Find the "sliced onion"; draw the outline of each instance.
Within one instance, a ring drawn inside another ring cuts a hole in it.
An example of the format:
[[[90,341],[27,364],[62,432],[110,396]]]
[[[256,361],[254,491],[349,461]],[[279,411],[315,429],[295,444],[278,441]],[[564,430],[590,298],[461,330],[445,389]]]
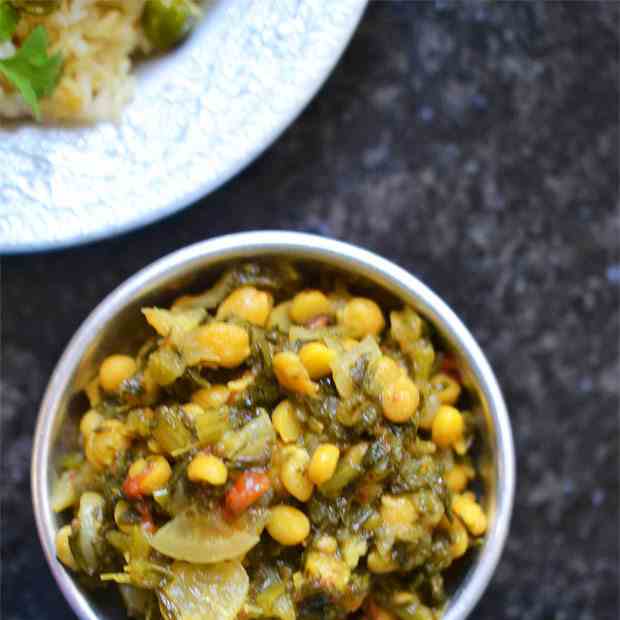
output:
[[[161,613],[165,620],[235,620],[245,601],[249,588],[249,577],[239,561],[230,561],[207,566],[200,566],[177,561],[170,567],[175,576],[158,593]]]
[[[258,543],[267,518],[266,511],[254,511],[232,523],[227,522],[220,511],[209,513],[203,513],[191,508],[178,515],[158,530],[151,540],[151,546],[164,555],[176,559],[198,564],[211,564],[241,557]]]

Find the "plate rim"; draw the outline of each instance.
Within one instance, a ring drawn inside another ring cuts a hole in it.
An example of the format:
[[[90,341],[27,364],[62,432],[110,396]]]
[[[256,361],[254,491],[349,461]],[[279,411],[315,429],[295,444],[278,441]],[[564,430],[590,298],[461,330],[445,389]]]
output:
[[[368,7],[370,0],[347,0],[352,4],[353,15],[334,48],[334,52],[322,68],[322,73],[313,85],[287,113],[279,117],[277,122],[273,124],[265,134],[262,141],[251,148],[231,166],[215,178],[209,180],[178,197],[164,208],[155,209],[136,218],[123,223],[113,229],[105,228],[58,240],[29,241],[24,243],[0,241],[0,255],[8,256],[59,251],[87,245],[96,242],[123,236],[139,229],[147,227],[195,205],[203,198],[227,184],[261,156],[268,148],[272,146],[306,109],[326,83],[349,45]]]

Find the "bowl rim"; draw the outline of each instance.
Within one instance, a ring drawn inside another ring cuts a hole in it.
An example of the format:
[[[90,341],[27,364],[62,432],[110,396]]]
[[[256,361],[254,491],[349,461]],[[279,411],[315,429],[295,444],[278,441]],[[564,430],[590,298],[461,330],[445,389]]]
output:
[[[54,422],[66,388],[89,345],[101,328],[139,294],[155,289],[165,282],[199,267],[252,256],[293,254],[301,259],[323,261],[346,270],[351,268],[401,297],[408,297],[456,343],[469,368],[476,377],[496,430],[496,454],[497,480],[495,516],[482,551],[451,599],[443,620],[464,620],[474,608],[490,581],[502,553],[508,533],[514,500],[516,473],[514,445],[507,409],[497,380],[484,354],[470,332],[447,304],[416,277],[394,263],[374,253],[348,243],[304,233],[267,230],[229,234],[193,244],[162,257],[136,273],[106,296],[87,317],[70,340],[52,374],[41,403],[35,429],[31,465],[31,490],[38,535],[51,572],[67,601],[80,620],[99,620],[94,610],[71,576],[56,559],[54,545],[56,529],[50,503],[47,466],[52,445]]]

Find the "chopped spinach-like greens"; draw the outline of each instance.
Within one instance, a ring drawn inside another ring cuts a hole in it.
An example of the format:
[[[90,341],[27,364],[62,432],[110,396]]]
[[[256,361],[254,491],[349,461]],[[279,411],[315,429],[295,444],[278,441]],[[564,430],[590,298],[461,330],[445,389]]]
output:
[[[208,290],[178,298],[171,307],[142,309],[154,337],[132,356],[116,354],[105,359],[87,389],[90,405],[80,420],[80,445],[61,459],[52,499],[54,510],[73,515],[57,535],[57,557],[89,586],[116,583],[132,617],[171,620],[328,619],[353,618],[419,620],[439,619],[447,598],[443,572],[480,544],[488,523],[482,502],[469,487],[478,474],[470,451],[479,427],[473,399],[462,384],[455,360],[435,345],[430,327],[413,308],[390,310],[321,274],[320,287],[289,263],[255,262],[233,266]]]

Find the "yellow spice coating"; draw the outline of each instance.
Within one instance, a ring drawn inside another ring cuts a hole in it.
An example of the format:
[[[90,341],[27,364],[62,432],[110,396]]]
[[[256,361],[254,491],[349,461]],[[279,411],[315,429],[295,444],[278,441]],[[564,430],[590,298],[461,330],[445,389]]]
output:
[[[195,331],[195,338],[199,347],[208,352],[205,361],[224,368],[234,368],[238,366],[250,356],[250,345],[247,330],[237,325],[216,321],[214,321],[206,325],[198,327]]]
[[[119,500],[116,504],[114,508],[114,520],[119,530],[125,533],[130,533],[132,529],[133,525],[127,521],[125,517],[130,509],[129,503],[124,500]]]
[[[487,530],[487,518],[484,512],[471,493],[454,496],[452,502],[452,509],[454,513],[460,517],[467,528],[474,536],[480,536]]]
[[[416,511],[410,500],[407,497],[386,495],[381,498],[381,509],[380,513],[383,521],[387,524],[394,525],[407,525],[412,524],[416,516]]]
[[[272,414],[272,422],[275,429],[283,442],[288,443],[295,442],[300,436],[303,429],[295,413],[294,407],[290,401],[287,399],[279,403],[274,410]]]
[[[331,374],[331,362],[336,358],[336,353],[321,342],[311,342],[304,345],[299,352],[299,358],[306,369],[311,379],[316,380]]]
[[[205,409],[217,408],[227,403],[230,393],[226,386],[217,384],[207,388],[202,388],[194,392],[191,397],[193,402]]]
[[[305,449],[296,446],[292,446],[285,449],[284,459],[280,469],[280,477],[283,485],[286,490],[297,499],[302,502],[308,501],[312,495],[314,488],[313,484],[308,477],[306,472],[310,459],[309,455]]]
[[[152,495],[154,491],[159,489],[166,485],[170,478],[172,473],[171,467],[165,457],[157,455],[139,459],[130,466],[128,473],[128,478],[138,478],[139,494],[146,495]]]
[[[70,525],[64,525],[57,533],[55,539],[56,554],[58,558],[64,565],[73,570],[77,571],[78,567],[69,544],[69,538],[72,533],[72,529]]]
[[[444,478],[448,489],[454,493],[460,493],[465,489],[470,479],[474,478],[475,472],[471,466],[461,464],[457,464],[445,473]]]
[[[203,482],[218,486],[226,483],[228,476],[228,470],[224,462],[218,456],[202,453],[194,457],[190,463],[187,470],[187,475],[190,480],[194,482]]]
[[[432,422],[432,441],[442,448],[446,448],[451,446],[461,439],[464,431],[464,420],[462,415],[456,408],[446,405],[442,405],[438,410]]]
[[[398,563],[390,558],[386,558],[379,554],[378,550],[373,550],[368,554],[367,561],[367,565],[370,572],[377,574],[384,574],[396,571],[399,567]]]
[[[111,355],[102,362],[99,372],[99,383],[104,390],[109,393],[113,393],[118,391],[123,381],[130,378],[136,372],[137,368],[136,362],[132,357],[125,355]]]
[[[382,355],[375,363],[372,369],[374,382],[381,387],[385,387],[394,382],[404,375],[404,371],[393,359],[386,355]]]
[[[356,297],[349,300],[339,314],[339,319],[351,337],[360,339],[368,335],[378,336],[385,326],[385,320],[382,312],[378,305],[371,299],[360,297]]]
[[[318,386],[312,382],[308,373],[297,354],[290,352],[282,352],[275,355],[273,359],[273,370],[280,385],[286,389],[303,394],[314,396],[318,391]]]
[[[288,546],[292,546],[300,544],[306,539],[310,532],[310,523],[306,515],[299,510],[291,506],[285,505],[278,505],[272,509],[266,528],[271,537],[282,545]]]
[[[232,292],[221,304],[218,309],[216,316],[217,319],[224,319],[235,316],[258,326],[262,327],[266,324],[273,306],[273,298],[271,294],[257,289],[251,286],[243,286]]]
[[[463,524],[458,517],[453,517],[452,524],[450,530],[451,538],[452,542],[451,547],[451,553],[454,559],[456,559],[463,556],[467,550],[469,545],[469,537]]]
[[[192,421],[193,421],[198,417],[204,413],[204,409],[200,405],[193,402],[188,403],[184,403],[182,406],[183,411],[187,414]]]
[[[413,381],[405,376],[401,376],[392,383],[388,384],[382,391],[381,398],[383,408],[383,412],[386,418],[395,423],[402,423],[406,422],[412,418],[416,411],[419,403],[419,390]]]
[[[112,419],[102,420],[100,425],[92,432],[86,436],[84,446],[86,458],[90,463],[98,469],[103,469],[112,465],[116,459],[118,455],[126,451],[129,447],[131,442],[124,424],[117,420]]]
[[[457,401],[461,392],[461,388],[458,382],[451,376],[445,373],[438,373],[431,378],[431,384],[440,403],[446,405],[454,405]]]
[[[104,419],[102,415],[95,410],[90,410],[83,416],[80,422],[80,431],[85,439],[100,426]]]
[[[308,476],[311,481],[318,485],[322,484],[331,479],[335,472],[340,456],[340,450],[336,445],[324,443],[318,446],[311,458],[308,470]]]
[[[317,290],[306,290],[296,295],[293,299],[289,311],[289,315],[292,321],[298,324],[304,324],[318,316],[329,314],[331,313],[331,305],[325,294]]]

